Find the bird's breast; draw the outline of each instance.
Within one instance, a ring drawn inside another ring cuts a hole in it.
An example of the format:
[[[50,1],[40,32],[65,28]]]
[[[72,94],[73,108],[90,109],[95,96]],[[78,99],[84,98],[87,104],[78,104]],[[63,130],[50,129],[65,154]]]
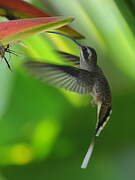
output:
[[[101,104],[101,96],[97,91],[96,85],[94,85],[91,92],[92,98],[93,96],[93,102],[92,100],[93,103],[99,105],[97,104]]]

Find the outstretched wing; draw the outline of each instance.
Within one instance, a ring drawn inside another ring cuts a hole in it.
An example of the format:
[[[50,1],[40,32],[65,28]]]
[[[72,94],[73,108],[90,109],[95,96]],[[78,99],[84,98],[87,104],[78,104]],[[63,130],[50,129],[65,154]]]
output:
[[[70,91],[77,92],[83,94],[89,94],[92,90],[92,89],[94,82],[94,74],[82,69],[79,69],[74,67],[62,65],[58,65],[41,62],[29,61],[25,63],[26,68],[35,76],[43,81],[47,82],[52,85],[63,88]]]
[[[71,62],[75,65],[79,65],[80,63],[80,57],[69,53],[57,50],[55,51],[62,56],[62,57],[66,59],[70,62]]]

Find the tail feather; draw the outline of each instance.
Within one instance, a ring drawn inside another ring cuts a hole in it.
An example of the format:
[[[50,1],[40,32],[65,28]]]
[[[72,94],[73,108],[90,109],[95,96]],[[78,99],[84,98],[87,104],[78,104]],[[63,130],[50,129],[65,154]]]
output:
[[[85,156],[82,163],[81,168],[83,169],[87,168],[87,166],[90,160],[94,149],[95,143],[95,138],[97,137],[94,136],[91,143]]]
[[[109,119],[112,111],[111,104],[109,103],[101,103],[103,104],[98,105],[98,117],[96,118],[98,118],[97,122],[96,131],[96,136],[99,136],[101,132],[105,126]]]
[[[111,113],[111,106],[110,104],[106,104],[102,103],[104,104],[98,104],[97,120],[97,122],[94,136],[90,145],[86,154],[82,163],[81,168],[83,168],[83,169],[87,168],[87,166],[90,160],[94,149],[96,139],[97,135],[98,137],[100,133],[108,121]]]

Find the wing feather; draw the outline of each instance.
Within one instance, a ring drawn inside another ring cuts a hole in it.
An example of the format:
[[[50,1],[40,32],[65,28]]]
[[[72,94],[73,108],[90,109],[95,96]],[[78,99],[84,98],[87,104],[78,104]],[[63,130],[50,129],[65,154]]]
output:
[[[34,75],[41,80],[47,82],[52,85],[63,88],[70,91],[77,92],[83,94],[89,94],[92,90],[92,89],[94,82],[94,74],[85,70],[69,66],[52,64],[41,62],[31,61],[29,61],[25,63],[26,68]]]
[[[64,58],[70,62],[74,64],[72,65],[78,65],[76,66],[80,65],[80,57],[66,52],[60,51],[57,50],[56,52],[62,56]]]

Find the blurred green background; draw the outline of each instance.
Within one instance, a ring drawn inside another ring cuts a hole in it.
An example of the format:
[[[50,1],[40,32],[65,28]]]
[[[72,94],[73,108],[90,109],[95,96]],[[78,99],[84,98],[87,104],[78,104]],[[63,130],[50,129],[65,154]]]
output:
[[[29,57],[37,58],[44,61],[48,61],[56,63],[65,63],[63,59],[54,53],[54,49],[58,49],[76,54],[80,53],[78,47],[72,42],[66,38],[55,35],[51,35],[43,34],[26,39],[23,43],[28,47],[22,47],[19,44],[11,48],[17,52],[18,56],[7,56],[12,66],[13,72],[10,72],[3,60],[0,65],[0,125],[0,180],[47,180],[62,179],[67,180],[71,179],[84,180],[115,180],[127,180],[135,178],[135,87],[135,0],[129,0],[62,0],[36,0],[30,2],[55,15],[70,16],[75,17],[75,21],[71,25],[87,38],[81,42],[95,48],[98,54],[98,62],[108,78],[112,89],[113,101],[113,112],[110,121],[98,139],[95,148],[90,164],[86,170],[79,169],[89,145],[96,121],[96,109],[90,105],[90,97],[80,95],[62,90],[42,83],[30,76],[23,66],[24,59],[29,59]]]

